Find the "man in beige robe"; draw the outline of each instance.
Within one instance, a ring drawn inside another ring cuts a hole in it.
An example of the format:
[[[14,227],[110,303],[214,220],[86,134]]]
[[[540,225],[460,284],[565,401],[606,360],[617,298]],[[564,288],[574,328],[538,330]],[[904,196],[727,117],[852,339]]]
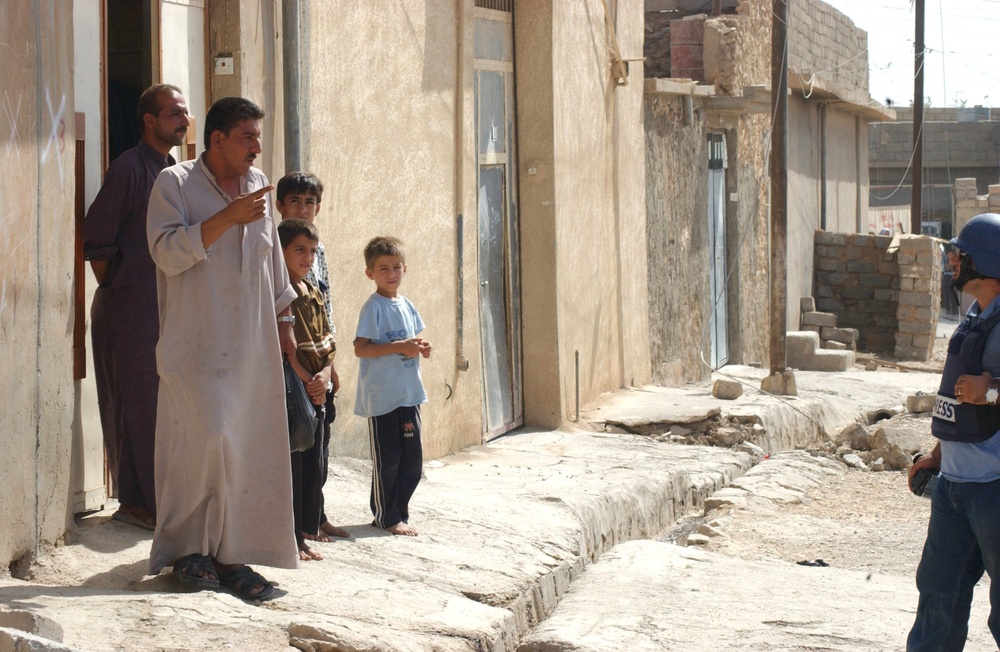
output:
[[[267,178],[252,165],[260,150],[261,109],[244,98],[223,98],[211,107],[205,122],[206,150],[200,158],[165,169],[157,178],[149,200],[147,229],[150,252],[156,265],[160,331],[156,354],[160,383],[157,414],[155,466],[157,517],[149,568],[152,575],[171,564],[180,579],[207,587],[224,586],[245,599],[268,599],[274,587],[258,574],[246,575],[248,562],[282,568],[298,567],[293,523],[289,448],[281,350],[294,346],[288,307],[296,295],[290,283],[277,236]]]

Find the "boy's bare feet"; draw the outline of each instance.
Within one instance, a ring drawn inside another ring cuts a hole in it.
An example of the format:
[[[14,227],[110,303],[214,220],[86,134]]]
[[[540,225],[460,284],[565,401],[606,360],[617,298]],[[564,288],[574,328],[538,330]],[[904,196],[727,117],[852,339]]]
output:
[[[322,530],[316,534],[311,534],[304,532],[302,534],[303,538],[310,541],[325,542],[330,542],[331,540]]]
[[[335,526],[326,520],[320,527],[319,532],[315,534],[311,534],[303,532],[303,536],[306,540],[322,542],[328,542],[332,541],[331,536],[346,538],[350,537],[350,533],[345,529]]]
[[[319,560],[323,560],[323,556],[304,543],[299,546],[299,559],[302,561]]]
[[[326,521],[320,525],[320,532],[330,536],[334,536],[342,538],[346,538],[350,537],[350,533],[347,530],[334,525],[328,521]]]
[[[416,529],[404,522],[400,522],[395,525],[385,529],[394,535],[407,536],[417,536],[418,533]]]

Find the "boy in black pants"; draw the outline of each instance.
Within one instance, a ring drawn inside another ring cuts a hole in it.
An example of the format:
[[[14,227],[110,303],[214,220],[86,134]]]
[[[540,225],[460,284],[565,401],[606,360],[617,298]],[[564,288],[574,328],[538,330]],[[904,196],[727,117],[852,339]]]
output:
[[[322,556],[305,543],[305,532],[318,533],[323,508],[322,493],[325,477],[324,433],[328,426],[325,422],[325,407],[328,384],[335,373],[333,363],[335,345],[323,305],[323,297],[319,289],[308,283],[304,278],[312,266],[318,246],[318,233],[313,223],[300,219],[285,219],[278,225],[278,233],[290,279],[297,296],[291,305],[291,317],[284,318],[292,321],[298,347],[296,355],[289,359],[290,365],[304,385],[314,405],[318,419],[314,445],[305,451],[291,453],[294,521],[300,560],[321,560]]]
[[[419,359],[430,357],[431,343],[416,336],[424,330],[424,324],[412,303],[397,293],[406,270],[402,243],[393,237],[375,237],[365,248],[366,275],[376,283],[376,290],[361,309],[354,347],[360,363],[355,414],[368,418],[373,471],[370,505],[374,516],[373,524],[396,535],[416,536],[417,530],[408,524],[408,503],[420,480],[422,469],[422,451],[420,437],[420,405],[428,400],[421,381]]]

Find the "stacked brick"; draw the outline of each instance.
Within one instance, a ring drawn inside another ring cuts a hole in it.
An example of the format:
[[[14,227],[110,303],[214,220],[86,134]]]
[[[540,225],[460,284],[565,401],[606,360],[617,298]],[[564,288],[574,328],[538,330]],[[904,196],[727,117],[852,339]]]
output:
[[[930,358],[936,333],[940,307],[941,263],[941,252],[937,240],[924,236],[902,235],[900,239],[897,260],[899,268],[899,286],[897,316],[898,320],[898,330],[896,334],[895,356],[899,359],[925,361]]]
[[[857,351],[857,343],[859,336],[858,330],[853,328],[839,328],[837,324],[837,315],[830,313],[817,311],[814,297],[805,297],[800,300],[801,323],[799,328],[804,331],[812,331],[819,334],[821,348],[832,350],[848,350]]]
[[[789,66],[807,79],[814,74],[822,82],[868,96],[868,42],[867,33],[857,27],[849,17],[821,0],[800,0],[796,2],[789,2],[788,41],[788,56]]]
[[[989,211],[1000,212],[1000,205],[990,208],[990,195],[981,197],[977,193],[977,182],[975,178],[960,178],[955,180],[952,190],[953,204],[953,216],[956,235],[966,223],[974,216]],[[997,187],[998,191],[995,195],[994,202],[1000,204],[1000,186],[990,186],[990,194],[994,196],[993,189]]]
[[[897,309],[900,284],[899,269],[895,254],[887,253],[893,238],[886,236],[873,236],[816,231],[814,261],[814,288],[815,306],[819,311],[835,315],[834,326],[856,330],[858,334],[854,342],[855,347],[872,352],[893,353],[896,345],[895,333],[898,329]]]

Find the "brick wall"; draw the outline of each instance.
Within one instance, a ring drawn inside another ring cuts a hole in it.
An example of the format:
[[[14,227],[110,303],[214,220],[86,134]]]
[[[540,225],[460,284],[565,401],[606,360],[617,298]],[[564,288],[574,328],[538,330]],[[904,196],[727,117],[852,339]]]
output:
[[[969,220],[976,215],[988,212],[1000,213],[1000,184],[989,184],[987,195],[977,195],[977,180],[973,178],[960,178],[955,180],[952,190],[953,202],[953,216],[955,227],[954,233],[957,235]]]
[[[801,72],[810,71],[824,81],[858,93],[868,95],[868,36],[866,32],[858,28],[849,17],[821,0],[799,0],[789,3],[788,38],[788,49],[789,67]]]
[[[836,314],[838,327],[853,328],[859,330],[858,349],[874,353],[889,353],[902,360],[928,360],[932,351],[940,310],[941,265],[939,243],[928,236],[900,235],[896,251],[888,251],[894,239],[889,236],[873,236],[817,231],[815,239],[815,297],[817,310]]]
[[[900,237],[896,260],[899,269],[898,316],[898,330],[895,335],[895,355],[898,359],[927,361],[931,355],[940,311],[941,263],[941,253],[937,241],[924,236],[905,235]]]
[[[894,254],[886,253],[893,238],[887,236],[872,236],[816,231],[814,258],[815,297],[817,310],[836,314],[838,327],[858,329],[858,350],[893,354],[896,344],[895,335],[899,325],[897,314],[899,295],[899,265]]]

